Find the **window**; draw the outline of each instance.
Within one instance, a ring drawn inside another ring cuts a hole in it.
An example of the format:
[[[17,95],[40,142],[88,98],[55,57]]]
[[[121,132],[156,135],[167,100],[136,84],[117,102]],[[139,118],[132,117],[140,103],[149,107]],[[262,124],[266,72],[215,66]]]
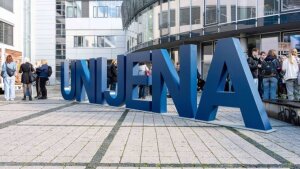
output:
[[[205,8],[206,12],[205,13],[205,23],[206,25],[215,24],[218,22],[217,19],[217,1],[215,0],[208,0],[210,1],[206,1]]]
[[[66,45],[64,44],[56,44],[56,59],[65,59],[66,53]],[[59,68],[58,70],[60,70]]]
[[[259,15],[257,16],[261,17],[277,14],[278,14],[279,10],[279,0],[262,0],[258,1],[258,11]]]
[[[14,0],[0,0],[0,7],[1,7],[9,11],[13,12],[13,10],[14,4],[13,6]]]
[[[220,18],[219,22],[222,23],[228,23],[234,21],[236,21],[236,0],[220,0],[219,3],[220,1],[219,9],[220,13],[219,11],[219,20]]]
[[[190,8],[188,7],[184,8],[181,8],[180,11],[180,24],[181,26],[186,25],[190,25]]]
[[[107,18],[108,16],[108,6],[95,6],[94,9],[93,14],[94,12],[94,18]]]
[[[97,47],[113,48],[117,47],[115,45],[115,37],[113,36],[97,36]]]
[[[65,6],[64,2],[60,1],[61,2],[56,2],[56,8],[57,16],[65,16]]]
[[[77,16],[77,7],[69,6],[67,8],[67,17],[70,18],[76,18]]]
[[[226,23],[227,21],[227,11],[226,6],[220,6],[220,23]]]
[[[289,52],[289,50],[294,48],[298,50],[298,56],[300,56],[300,32],[292,32],[290,33],[285,33],[283,37],[283,42],[284,42],[281,46],[282,50],[281,48],[282,53],[287,55]]]
[[[200,6],[194,6],[191,8],[191,12],[192,16],[191,15],[192,18],[191,19],[192,23],[190,24],[200,24],[201,23],[200,16],[201,11]]]
[[[121,18],[121,8],[122,7],[118,6],[116,8],[117,13],[116,17]]]
[[[143,42],[143,33],[139,33],[138,35],[137,33],[137,43],[140,44]]]
[[[72,0],[74,1],[66,1],[66,7],[67,5],[66,12],[68,18],[80,18],[82,14],[82,2],[80,1],[76,1]]]
[[[75,48],[79,47],[92,48],[97,48],[95,47],[102,48],[115,48],[116,46],[116,36],[75,36],[74,39],[74,46]]]
[[[170,24],[168,21],[168,11],[164,11],[161,13],[162,15],[161,19],[162,19],[160,22],[160,15],[159,13],[158,15],[160,26],[160,28],[168,28],[168,26],[173,27],[175,27],[176,23],[175,16],[175,10],[170,10]]]
[[[284,11],[289,11],[293,10],[300,9],[300,4],[299,0],[282,0],[281,3],[281,10]]]
[[[2,43],[13,46],[13,26],[3,22],[0,22],[0,43]]]
[[[82,36],[75,36],[74,39],[74,47],[84,47],[83,44],[84,37]]]
[[[256,1],[242,0],[238,0],[238,6],[237,10],[238,16],[238,20],[241,20],[255,18],[256,16]]]

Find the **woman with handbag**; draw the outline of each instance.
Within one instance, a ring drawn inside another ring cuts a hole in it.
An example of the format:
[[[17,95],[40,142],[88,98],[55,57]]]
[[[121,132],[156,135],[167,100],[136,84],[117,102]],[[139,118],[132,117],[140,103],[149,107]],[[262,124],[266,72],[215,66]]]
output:
[[[24,96],[22,100],[26,100],[27,93],[29,93],[29,100],[32,101],[32,82],[35,80],[33,74],[34,70],[33,65],[29,62],[29,58],[25,58],[25,60],[23,64],[20,67],[19,73],[22,73],[21,81],[23,85],[23,92]]]
[[[15,84],[16,68],[16,64],[13,60],[13,57],[10,55],[8,55],[5,62],[2,66],[1,76],[2,76],[4,84],[4,88],[5,92],[4,91],[6,101],[13,101],[15,98]]]
[[[295,101],[293,100],[299,101],[300,97],[300,93],[299,89],[298,78],[297,80],[299,73],[299,61],[297,49],[292,49],[294,50],[291,50],[289,55],[288,58],[283,61],[282,67],[282,71],[285,72],[284,79],[286,83],[287,94],[288,96],[288,100]]]

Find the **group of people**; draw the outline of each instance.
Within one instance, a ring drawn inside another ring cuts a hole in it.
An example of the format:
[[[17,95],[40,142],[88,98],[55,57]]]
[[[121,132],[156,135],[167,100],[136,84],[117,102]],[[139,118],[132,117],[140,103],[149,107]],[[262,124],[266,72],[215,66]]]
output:
[[[256,47],[252,51],[252,55],[249,56],[247,60],[250,69],[255,83],[261,97],[265,100],[273,100],[279,98],[279,96],[285,100],[287,96],[287,99],[291,101],[300,101],[300,60],[298,56],[298,52],[297,49],[292,49],[287,56],[278,57],[275,50],[269,50],[267,54],[265,51],[260,52]]]
[[[113,91],[116,91],[117,89],[117,60],[113,60],[110,65],[107,66],[107,88]],[[138,71],[138,75],[143,75],[150,76],[151,74],[151,68],[150,70],[144,61],[143,63],[139,63]],[[147,91],[151,94],[151,85],[149,88],[148,87],[144,85],[140,85],[139,87],[138,96],[139,94],[139,99],[145,99],[147,95],[148,92]],[[150,89],[148,90],[146,89]]]
[[[15,85],[17,70],[18,69],[19,69],[18,73],[22,74],[21,77],[21,82],[23,85],[23,100],[25,101],[27,97],[28,97],[31,102],[32,100],[32,83],[35,82],[36,84],[37,96],[34,98],[39,99],[47,99],[47,94],[46,83],[49,79],[52,73],[52,68],[48,65],[46,60],[41,60],[39,63],[38,61],[35,67],[30,63],[29,58],[25,58],[23,64],[18,68],[16,63],[11,55],[8,55],[5,61],[2,66],[1,73],[1,77],[3,78],[4,88],[4,93],[6,101],[13,101],[15,98]]]

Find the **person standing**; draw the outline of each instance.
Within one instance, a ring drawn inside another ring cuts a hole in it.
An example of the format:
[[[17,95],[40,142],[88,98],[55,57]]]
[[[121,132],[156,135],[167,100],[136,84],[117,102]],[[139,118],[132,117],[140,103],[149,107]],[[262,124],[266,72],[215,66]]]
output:
[[[150,75],[150,71],[146,64],[143,62],[141,62],[140,64],[139,62],[138,75],[143,76],[148,76]],[[146,97],[146,86],[144,85],[140,85],[139,90],[139,98],[141,99],[145,99]]]
[[[41,92],[40,83],[40,79],[37,75],[37,72],[35,72],[36,80],[35,78],[36,86],[36,90],[37,96],[34,97],[37,98],[41,97]],[[41,61],[37,61],[35,67],[34,67],[36,71],[41,65]]]
[[[280,64],[277,58],[276,51],[274,50],[269,50],[268,54],[265,60],[263,61],[262,66],[263,85],[264,90],[263,97],[264,100],[272,100],[276,99],[277,96],[276,96],[278,80],[278,72],[281,68],[280,69]]]
[[[286,83],[286,87],[287,91],[288,100],[292,101],[294,100],[299,101],[300,97],[299,85],[298,82],[299,66],[299,62],[298,53],[297,49],[292,49],[294,50],[291,50],[289,55],[288,58],[283,61],[282,67],[282,71],[285,72],[284,79]]]
[[[116,91],[117,77],[117,60],[113,60],[110,67],[111,79],[110,77],[111,82],[111,86],[110,89],[114,91]]]
[[[37,99],[47,99],[47,91],[46,84],[49,79],[50,75],[51,77],[52,72],[52,68],[49,66],[48,65],[47,60],[42,60],[41,63],[42,64],[39,68],[38,67],[36,71],[39,79],[40,79],[40,84],[41,92],[42,96]]]
[[[258,63],[258,90],[261,97],[262,99],[263,95],[263,83],[262,68],[262,64],[265,59],[267,56],[266,52],[262,51],[260,54],[259,60]]]
[[[23,64],[20,67],[19,73],[22,73],[21,81],[23,85],[23,92],[24,96],[22,100],[26,100],[27,93],[29,93],[29,100],[32,101],[32,83],[34,80],[32,74],[34,71],[33,65],[29,62],[29,58],[25,58],[24,60],[25,60]]]
[[[257,48],[253,48],[255,49],[252,49],[252,55],[248,57],[247,61],[253,77],[254,78],[254,82],[257,88],[258,88],[258,78],[259,62],[259,50]]]
[[[1,76],[3,77],[4,87],[4,92],[6,101],[14,101],[15,97],[15,84],[16,68],[16,64],[13,60],[13,58],[11,55],[7,55],[5,63],[2,66]]]

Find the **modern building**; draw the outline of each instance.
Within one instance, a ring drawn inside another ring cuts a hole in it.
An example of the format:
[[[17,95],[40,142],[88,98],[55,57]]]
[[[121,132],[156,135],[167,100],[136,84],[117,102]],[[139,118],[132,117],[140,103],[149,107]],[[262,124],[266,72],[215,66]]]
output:
[[[52,67],[54,72],[50,83],[60,83],[60,63],[66,59],[83,59],[101,57],[105,57],[109,59],[115,59],[118,54],[122,54],[126,51],[125,38],[125,31],[123,31],[121,15],[121,9],[122,1],[110,1],[78,0],[41,0],[37,1],[31,1],[31,18],[32,26],[31,30],[32,48],[32,60],[35,61],[43,59],[48,59],[49,63]]]
[[[296,48],[300,50],[300,0],[124,0],[122,6],[123,26],[126,31],[127,52],[164,48],[168,49],[171,56],[175,63],[178,62],[178,47],[183,44],[196,44],[198,47],[198,69],[205,79],[212,59],[217,39],[229,37],[235,37],[239,38],[246,56],[255,47],[266,52],[271,49],[277,50],[279,55],[286,54],[290,48]]]
[[[15,61],[19,64],[21,63],[22,59],[22,54],[24,43],[23,44],[24,30],[23,24],[24,22],[24,7],[25,1],[20,1],[20,3],[16,3],[16,0],[0,0],[0,63],[1,67],[4,62],[7,55],[12,55]],[[18,85],[20,82],[20,75],[19,77],[18,75],[16,80]],[[0,76],[1,82],[2,80]]]

